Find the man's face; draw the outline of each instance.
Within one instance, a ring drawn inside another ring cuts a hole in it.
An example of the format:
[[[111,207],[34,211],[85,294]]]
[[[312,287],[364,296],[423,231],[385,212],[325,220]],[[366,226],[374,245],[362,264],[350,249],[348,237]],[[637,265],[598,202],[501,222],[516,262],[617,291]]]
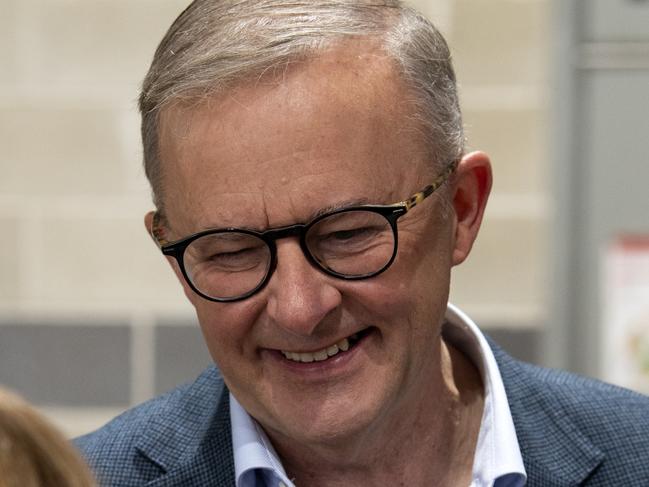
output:
[[[452,218],[443,218],[440,197],[432,196],[403,217],[398,224],[399,252],[393,265],[381,275],[363,281],[345,281],[323,274],[307,262],[295,237],[277,241],[277,268],[265,289],[242,302],[212,303],[184,288],[195,307],[207,345],[231,392],[278,443],[344,441],[396,416],[439,376],[439,331],[447,300],[453,243]],[[161,155],[164,171],[163,188],[170,241],[208,228],[241,227],[260,230],[308,221],[321,210],[360,203],[386,204],[402,200],[429,184],[436,176],[417,127],[408,118],[412,111],[408,97],[390,62],[376,50],[336,49],[312,61],[293,65],[279,76],[263,78],[196,106],[167,109],[161,120]],[[323,361],[302,364],[285,358],[282,352],[316,352],[356,335],[352,348]]]

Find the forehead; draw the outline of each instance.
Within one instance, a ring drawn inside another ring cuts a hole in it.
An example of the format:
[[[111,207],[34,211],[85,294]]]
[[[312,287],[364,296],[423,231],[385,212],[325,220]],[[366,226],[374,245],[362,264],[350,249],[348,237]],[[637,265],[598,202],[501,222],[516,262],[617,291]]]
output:
[[[405,198],[424,177],[428,156],[421,134],[412,116],[414,112],[409,95],[391,60],[377,48],[352,44],[340,46],[310,60],[293,64],[220,95],[210,97],[199,104],[171,107],[162,112],[160,128],[160,152],[164,205],[170,222],[189,232],[216,226],[241,226],[244,222],[253,227],[274,226],[301,221],[318,209],[356,200],[387,203],[390,197]]]

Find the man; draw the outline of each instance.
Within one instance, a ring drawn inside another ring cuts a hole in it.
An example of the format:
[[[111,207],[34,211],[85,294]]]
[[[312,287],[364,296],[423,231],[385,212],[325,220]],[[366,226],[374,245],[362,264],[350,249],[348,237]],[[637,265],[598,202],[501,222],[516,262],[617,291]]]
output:
[[[649,485],[649,400],[628,391],[516,362],[488,341],[468,318],[447,303],[451,268],[465,260],[478,233],[491,185],[490,159],[481,152],[465,154],[455,80],[446,43],[432,25],[396,1],[219,1],[197,0],[176,20],[158,48],[140,98],[146,169],[158,209],[146,216],[146,226],[166,256],[197,313],[206,343],[218,369],[208,369],[197,381],[128,412],[78,443],[105,485],[208,486],[519,485]]]

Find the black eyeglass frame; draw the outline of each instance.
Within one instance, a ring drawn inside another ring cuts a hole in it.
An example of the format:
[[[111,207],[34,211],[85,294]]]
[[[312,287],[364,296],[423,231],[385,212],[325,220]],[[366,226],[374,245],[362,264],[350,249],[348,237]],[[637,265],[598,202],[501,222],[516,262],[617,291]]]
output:
[[[350,281],[367,279],[379,275],[389,268],[396,258],[398,247],[398,239],[397,220],[441,187],[455,170],[457,166],[457,160],[446,166],[442,172],[434,182],[405,200],[396,203],[385,205],[360,205],[338,209],[321,215],[306,223],[299,223],[282,227],[259,231],[237,228],[210,229],[202,231],[172,242],[167,241],[164,236],[164,230],[160,221],[160,214],[155,211],[150,233],[164,255],[173,257],[177,262],[185,280],[193,291],[204,299],[215,302],[234,302],[246,299],[258,292],[266,286],[275,270],[277,263],[277,251],[276,240],[291,237],[298,237],[301,249],[306,258],[314,267],[331,276]],[[255,288],[239,296],[224,298],[209,296],[198,289],[191,280],[184,264],[184,253],[188,246],[197,239],[210,235],[234,232],[251,235],[260,239],[268,246],[270,253],[270,260],[265,276]],[[322,220],[331,216],[353,211],[367,211],[379,214],[386,218],[392,230],[394,239],[394,246],[392,254],[388,261],[377,271],[360,275],[348,275],[339,273],[325,266],[314,257],[308,248],[306,241],[306,236],[310,228]]]

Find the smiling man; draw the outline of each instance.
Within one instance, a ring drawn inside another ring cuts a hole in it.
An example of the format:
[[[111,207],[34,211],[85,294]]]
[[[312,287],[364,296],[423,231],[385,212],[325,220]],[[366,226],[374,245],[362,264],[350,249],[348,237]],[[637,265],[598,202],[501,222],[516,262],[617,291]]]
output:
[[[146,171],[153,188],[156,210],[145,217],[146,227],[169,261],[195,311],[214,363],[197,381],[132,410],[78,442],[105,485],[208,486],[362,486],[367,485],[464,486],[578,485],[641,484],[649,479],[649,468],[637,458],[649,454],[649,400],[629,392],[516,362],[487,341],[470,319],[447,303],[451,269],[465,260],[477,235],[491,186],[490,161],[482,152],[466,154],[454,75],[446,42],[428,21],[395,1],[198,1],[193,2],[176,20],[158,48],[140,97]]]

